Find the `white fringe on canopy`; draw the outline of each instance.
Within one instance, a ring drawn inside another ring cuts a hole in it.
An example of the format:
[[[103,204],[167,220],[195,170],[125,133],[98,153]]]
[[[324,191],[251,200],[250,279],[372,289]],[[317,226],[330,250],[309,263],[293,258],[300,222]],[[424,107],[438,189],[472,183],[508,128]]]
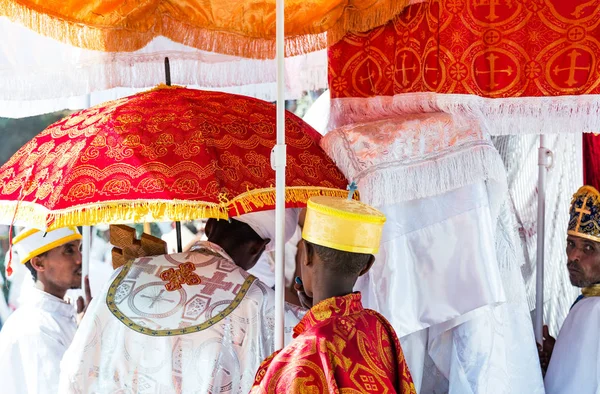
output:
[[[563,96],[553,97],[528,97],[489,99],[473,95],[459,94],[424,93],[407,93],[394,96],[380,96],[369,98],[342,98],[332,99],[330,129],[348,124],[375,120],[403,114],[441,112],[475,117],[493,135],[540,134],[575,132],[600,132],[600,95]]]
[[[164,37],[159,37],[137,52],[115,52],[111,53],[79,49],[40,35],[0,16],[0,37],[8,38],[0,41],[0,115],[13,117],[33,115],[73,107],[73,98],[80,96],[79,101],[86,95],[120,87],[143,89],[165,82],[164,58],[169,56],[172,83],[201,88],[212,88],[274,101],[276,94],[276,63],[272,60],[253,60],[202,51],[176,43]],[[286,99],[295,99],[301,97],[303,91],[321,89],[327,87],[327,56],[324,50],[306,55],[286,59]],[[136,93],[132,90],[125,92],[120,92],[121,96]],[[108,92],[109,97],[116,92]]]
[[[491,142],[475,120],[468,118],[462,118],[443,113],[431,113],[427,114],[407,114],[393,118],[345,126],[330,132],[322,139],[321,145],[350,181],[357,183],[362,199],[374,205],[379,206],[438,195],[464,186],[487,180],[495,180],[506,187],[506,173],[501,159]]]

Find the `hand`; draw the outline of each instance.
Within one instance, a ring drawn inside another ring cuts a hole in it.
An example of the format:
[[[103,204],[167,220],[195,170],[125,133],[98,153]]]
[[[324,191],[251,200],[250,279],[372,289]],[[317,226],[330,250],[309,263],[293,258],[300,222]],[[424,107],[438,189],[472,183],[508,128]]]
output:
[[[543,345],[537,344],[539,357],[543,375],[545,376],[551,357],[556,340],[549,334],[548,326],[544,324],[543,331]]]
[[[77,325],[79,326],[92,299],[91,291],[89,282],[89,278],[87,275],[84,280],[84,285],[85,301],[82,296],[77,299]]]
[[[294,284],[294,289],[296,290],[301,306],[308,309],[312,308],[313,304],[313,299],[306,294],[305,292],[302,284],[296,281]]]

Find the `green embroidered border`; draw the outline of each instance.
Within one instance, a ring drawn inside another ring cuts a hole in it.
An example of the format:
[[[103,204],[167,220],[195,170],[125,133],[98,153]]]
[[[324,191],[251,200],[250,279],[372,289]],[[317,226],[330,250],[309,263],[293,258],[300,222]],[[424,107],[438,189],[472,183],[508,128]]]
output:
[[[212,318],[201,324],[180,329],[175,329],[153,330],[149,328],[138,325],[120,311],[114,301],[116,291],[121,282],[126,276],[130,269],[132,264],[131,263],[124,266],[122,270],[111,284],[106,298],[107,306],[114,316],[129,328],[139,333],[151,336],[174,336],[192,333],[202,331],[221,321],[237,308],[247,293],[250,287],[256,279],[253,275],[249,275],[244,282],[232,302],[221,312]]]

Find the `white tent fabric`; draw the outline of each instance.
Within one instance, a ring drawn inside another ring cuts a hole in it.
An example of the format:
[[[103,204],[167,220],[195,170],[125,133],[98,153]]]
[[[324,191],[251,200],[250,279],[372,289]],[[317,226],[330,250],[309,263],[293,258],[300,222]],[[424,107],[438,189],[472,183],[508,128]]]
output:
[[[86,95],[91,94],[91,104],[126,96],[164,82],[164,58],[169,56],[172,83],[198,88],[208,88],[251,96],[274,102],[276,95],[276,65],[274,60],[253,60],[202,51],[176,43],[164,37],[157,37],[145,47],[135,52],[101,52],[76,48],[40,35],[0,16],[0,37],[11,37],[0,41],[0,117],[17,117],[30,116],[65,109],[75,109],[84,108]],[[327,53],[324,50],[286,59],[286,99],[295,99],[301,97],[303,91],[321,89],[327,87]]]
[[[581,159],[581,134],[576,134],[546,135],[546,145],[553,153],[554,163],[548,173],[546,183],[546,219],[544,277],[544,324],[548,324],[551,335],[556,336],[571,306],[578,294],[578,290],[570,284],[566,269],[566,232],[569,215],[569,208],[573,194],[583,183]],[[537,170],[539,137],[535,135],[493,137],[494,143],[503,159],[507,172],[510,201],[521,240],[521,248],[525,262],[522,271],[526,286],[530,311],[535,309],[537,230]]]

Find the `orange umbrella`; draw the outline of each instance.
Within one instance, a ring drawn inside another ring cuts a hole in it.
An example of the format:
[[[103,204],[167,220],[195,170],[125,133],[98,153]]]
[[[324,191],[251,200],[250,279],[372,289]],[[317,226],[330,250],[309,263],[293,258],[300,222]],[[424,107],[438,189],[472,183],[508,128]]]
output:
[[[222,93],[163,86],[153,90],[78,112],[50,126],[18,151],[0,170],[0,222],[25,224],[44,229],[52,229],[72,225],[186,220],[211,217],[226,218],[254,211],[275,209],[275,173],[270,164],[270,153],[276,141],[275,106],[257,99]],[[287,184],[285,198],[287,207],[301,207],[313,195],[347,196],[347,180],[319,146],[320,134],[289,112],[286,118],[287,163],[286,174]]]
[[[183,44],[210,51],[253,58],[271,58],[275,56],[276,0],[152,0],[140,2],[121,0],[69,0],[49,2],[45,0],[0,0],[0,14],[28,27],[42,34],[81,48],[105,51],[133,51],[141,48],[157,36],[164,36]],[[286,53],[290,56],[324,48],[328,41],[333,42],[341,39],[347,31],[364,31],[387,22],[408,4],[410,0],[285,0],[285,17],[287,44]]]

